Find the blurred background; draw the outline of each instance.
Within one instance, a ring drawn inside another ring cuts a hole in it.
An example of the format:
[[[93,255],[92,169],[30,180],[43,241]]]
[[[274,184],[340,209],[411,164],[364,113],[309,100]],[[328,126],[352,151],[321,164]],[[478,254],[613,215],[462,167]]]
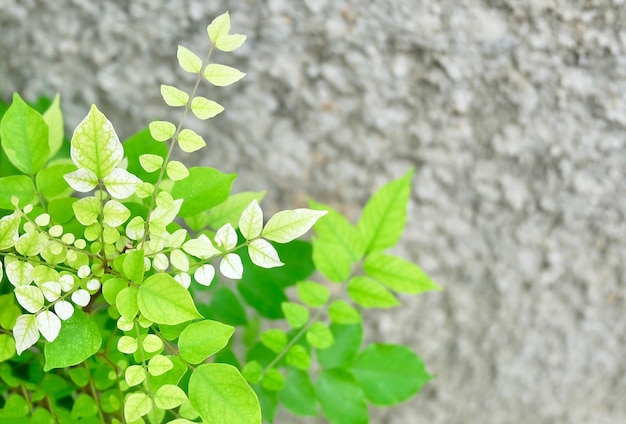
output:
[[[207,51],[206,24],[225,10],[231,11],[232,31],[249,35],[246,45],[233,54],[216,56],[216,60],[248,72],[244,81],[226,88],[202,88],[201,93],[222,103],[227,110],[215,119],[193,125],[206,139],[210,148],[183,159],[239,174],[234,191],[269,190],[264,204],[268,211],[305,206],[307,195],[335,207],[355,220],[369,195],[385,182],[415,168],[407,231],[396,253],[419,263],[446,291],[404,299],[403,308],[370,314],[367,339],[410,345],[437,378],[409,402],[387,410],[374,410],[372,422],[394,424],[511,424],[575,423],[612,424],[626,422],[626,309],[624,304],[626,251],[626,6],[624,0],[291,0],[185,1],[0,0],[0,97],[7,102],[15,90],[29,100],[61,93],[68,134],[95,102],[116,127],[122,139],[145,127],[153,118],[178,118],[159,98],[160,83],[190,88],[193,81],[176,67],[176,46],[180,44],[199,52]],[[278,423],[296,422],[283,414]]]

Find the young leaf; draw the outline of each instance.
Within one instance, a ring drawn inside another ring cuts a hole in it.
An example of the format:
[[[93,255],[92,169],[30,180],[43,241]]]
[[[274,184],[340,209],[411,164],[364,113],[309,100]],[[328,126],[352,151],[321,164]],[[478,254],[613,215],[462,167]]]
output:
[[[138,159],[141,166],[146,172],[151,173],[156,171],[160,169],[163,164],[164,160],[162,156],[154,154],[141,154]]]
[[[174,365],[170,359],[162,355],[157,355],[149,360],[148,367],[148,371],[151,376],[158,376],[163,374],[167,372],[172,369]]]
[[[200,96],[193,98],[190,107],[195,116],[200,119],[205,120],[213,117],[217,115],[223,111],[224,107],[218,103]]]
[[[9,161],[18,169],[25,174],[34,175],[44,166],[47,161],[50,151],[48,140],[48,127],[43,117],[36,111],[25,103],[16,92],[11,105],[4,115],[0,124],[0,136],[2,147]]]
[[[300,370],[290,369],[287,374],[285,385],[285,389],[279,393],[279,397],[282,404],[290,411],[298,415],[305,416],[313,416],[317,415],[317,401],[315,389],[308,373]]]
[[[406,210],[410,193],[410,181],[413,171],[412,169],[402,177],[383,186],[373,195],[364,208],[362,215],[357,224],[357,228],[365,242],[365,253],[384,250],[396,244],[404,228],[406,221]]]
[[[194,53],[188,49],[183,46],[179,45],[177,52],[177,59],[180,66],[183,70],[190,73],[194,73],[199,74],[202,68],[202,60]]]
[[[174,325],[193,320],[202,317],[198,312],[192,299],[188,291],[185,289],[168,274],[156,274],[147,278],[140,287],[137,298],[139,309],[143,316],[152,321],[161,324]]]
[[[118,340],[117,347],[118,351],[122,353],[128,354],[132,354],[136,352],[138,348],[138,343],[136,338],[128,336],[123,336]]]
[[[241,34],[225,34],[218,38],[217,42],[215,43],[215,47],[219,50],[226,52],[230,52],[235,50],[241,46],[245,41],[247,37]]]
[[[48,134],[49,158],[55,155],[57,151],[61,148],[63,142],[64,132],[64,125],[62,112],[60,106],[60,97],[57,93],[52,103],[44,113],[43,117],[48,127]]]
[[[198,214],[224,202],[228,197],[236,174],[224,174],[215,169],[206,167],[195,167],[189,169],[190,176],[181,181],[177,181],[174,185],[171,192],[172,196],[176,199],[182,198],[184,201],[179,213],[180,217],[189,217]]]
[[[164,121],[154,121],[149,124],[149,130],[152,137],[157,141],[165,141],[169,140],[173,136],[176,131],[176,126],[170,122]]]
[[[251,261],[256,265],[263,268],[272,268],[284,265],[281,261],[275,248],[270,243],[263,239],[257,239],[248,244],[248,251]]]
[[[92,190],[97,186],[98,182],[98,177],[91,171],[87,169],[81,168],[63,175],[63,177],[69,186],[74,190],[80,192],[88,192]]]
[[[34,315],[26,314],[17,317],[13,330],[13,335],[15,339],[15,347],[18,355],[36,343],[39,338],[38,328],[36,319]]]
[[[175,385],[167,384],[160,387],[156,392],[154,396],[154,401],[155,405],[159,408],[166,409],[171,409],[175,408],[179,406],[188,400],[186,394],[182,389]]]
[[[243,267],[241,259],[237,254],[233,253],[229,253],[221,260],[220,265],[220,272],[228,278],[235,280],[241,279],[243,274]]]
[[[261,334],[261,342],[268,348],[274,352],[277,353],[281,352],[284,349],[288,342],[287,335],[284,330],[278,329],[271,329],[266,331]]]
[[[228,364],[212,363],[198,366],[192,373],[189,383],[189,399],[192,405],[198,412],[204,421],[208,423],[255,424],[261,424],[261,411],[259,402],[256,395],[236,368]]]
[[[359,312],[350,305],[344,301],[340,300],[337,300],[330,304],[329,311],[329,316],[331,320],[335,323],[340,324],[349,324],[358,323],[362,321],[361,317]]]
[[[227,345],[235,330],[233,326],[226,325],[218,321],[204,320],[189,325],[181,332],[178,344],[181,357],[186,361],[192,364],[197,364],[202,362],[207,358],[217,353]]]
[[[351,279],[348,283],[348,293],[351,299],[356,303],[365,308],[391,308],[400,304],[398,300],[382,285],[376,281],[368,277],[362,276],[358,276]]]
[[[104,184],[111,197],[118,199],[125,199],[131,196],[135,191],[137,183],[138,184],[142,182],[139,178],[125,170],[120,168],[115,168],[105,177],[103,179]]]
[[[296,209],[290,210],[280,211],[270,218],[263,229],[262,236],[266,239],[280,243],[286,243],[299,237],[308,231],[320,217],[324,216],[328,212],[324,211],[317,211],[306,209]]]
[[[235,248],[237,244],[237,235],[235,230],[230,224],[226,224],[216,232],[215,241],[217,245],[223,252],[227,252]]]
[[[207,33],[212,43],[214,44],[223,36],[228,35],[230,28],[230,16],[228,12],[226,12],[213,19],[213,20],[207,27]]]
[[[346,371],[341,369],[332,369],[323,371],[318,378],[315,385],[317,396],[323,412],[330,422],[334,424],[368,424],[368,418],[367,406],[363,392],[352,375]]]
[[[125,206],[119,202],[115,200],[110,200],[105,203],[103,210],[103,214],[104,222],[111,227],[118,227],[122,225],[129,218],[131,214],[130,210]]]
[[[124,417],[127,422],[135,421],[148,414],[152,410],[153,406],[152,400],[147,394],[143,393],[131,393],[126,399],[124,405]]]
[[[89,170],[95,174],[97,178],[103,178],[110,174],[113,169],[121,162],[124,152],[123,148],[115,131],[110,121],[99,111],[95,105],[92,105],[89,113],[84,119],[76,128],[72,137],[70,153],[72,159],[78,168],[84,168]]]
[[[291,328],[295,329],[300,328],[308,322],[309,318],[309,310],[305,307],[299,304],[291,302],[283,302],[281,305],[282,310],[288,323]]]
[[[29,285],[22,285],[14,289],[15,295],[18,302],[21,306],[29,312],[34,313],[38,311],[43,307],[44,303],[44,297],[41,289],[35,286]]]
[[[204,73],[204,77],[211,83],[216,86],[227,86],[232,84],[238,81],[243,78],[246,74],[240,71],[235,68],[229,66],[218,64],[209,64],[205,69]]]
[[[72,204],[72,208],[74,212],[76,219],[82,224],[86,226],[96,223],[101,210],[101,202],[97,198],[93,197],[84,197]]]
[[[7,258],[5,258],[6,274],[8,279],[10,283],[16,287],[29,285],[33,280],[32,273],[33,275],[33,267],[30,263],[18,260],[12,262],[7,264]]]
[[[131,365],[126,369],[124,374],[126,383],[130,386],[135,386],[141,384],[146,378],[146,372],[144,367],[140,365]]]
[[[190,129],[183,129],[178,136],[178,144],[181,149],[185,152],[193,152],[198,150],[206,146],[206,143],[202,137],[194,131]]]
[[[14,214],[10,214],[0,218],[0,250],[5,250],[13,247],[18,239],[18,230],[20,223],[21,219],[18,215]]]
[[[244,211],[254,199],[259,203],[265,195],[265,191],[260,192],[243,192],[232,195],[224,202],[212,208],[205,225],[209,225],[213,228],[219,228],[229,222],[235,229],[239,227],[240,220]]]
[[[371,277],[393,290],[402,293],[416,294],[433,290],[441,290],[441,287],[431,281],[429,277],[416,265],[398,257],[377,252],[370,255],[366,258],[364,265],[365,272]]]
[[[220,251],[214,247],[210,239],[206,235],[202,234],[196,239],[191,239],[184,243],[182,247],[183,250],[190,255],[194,256],[201,259],[208,259],[220,254]]]
[[[204,286],[209,286],[212,282],[215,276],[215,268],[210,264],[204,264],[197,268],[193,275],[196,281],[200,284]]]
[[[258,237],[261,233],[263,226],[263,213],[255,198],[243,212],[239,221],[239,229],[247,241]]]
[[[161,87],[161,94],[166,104],[172,107],[176,107],[185,106],[189,100],[189,95],[185,92],[173,86],[162,84]]]
[[[179,181],[184,179],[189,176],[189,170],[185,165],[178,161],[173,160],[169,161],[166,167],[166,173],[169,178],[173,181]]]
[[[343,283],[350,275],[352,262],[347,252],[340,245],[312,236],[313,252],[312,258],[318,271],[332,282]]]
[[[61,321],[57,315],[52,312],[48,310],[45,310],[36,315],[36,319],[38,328],[42,336],[49,342],[51,342],[55,340],[59,333],[61,328]]]
[[[307,340],[310,345],[319,349],[324,349],[329,347],[333,345],[334,341],[333,335],[327,326],[320,322],[316,322],[307,330],[306,337]]]
[[[15,208],[12,202],[12,197],[17,197],[19,201],[19,206],[22,207],[34,201],[36,191],[32,179],[25,175],[14,175],[0,178],[0,186],[3,190],[0,190],[0,209],[14,210]]]
[[[67,320],[72,317],[73,313],[74,313],[74,309],[73,305],[69,302],[65,301],[60,301],[54,304],[54,310],[58,317],[63,320]]]
[[[359,354],[351,369],[353,374],[370,402],[379,406],[390,406],[407,400],[420,390],[422,386],[432,378],[425,370],[422,362],[411,350],[404,346],[379,344],[375,343],[369,346]]]

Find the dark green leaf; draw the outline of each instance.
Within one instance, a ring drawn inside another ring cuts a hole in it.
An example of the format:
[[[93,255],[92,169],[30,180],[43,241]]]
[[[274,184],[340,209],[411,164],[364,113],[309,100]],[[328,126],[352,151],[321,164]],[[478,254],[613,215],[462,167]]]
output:
[[[215,206],[225,201],[229,196],[232,184],[237,174],[224,174],[215,169],[206,167],[189,168],[189,176],[183,180],[175,182],[171,194],[176,199],[182,198],[184,201],[179,213],[180,217],[189,217],[210,209]]]
[[[320,364],[325,368],[347,368],[353,363],[360,349],[363,337],[363,329],[361,323],[348,325],[331,324],[330,329],[333,335],[335,341],[333,345],[325,349],[317,350],[316,355]]]
[[[69,191],[70,187],[62,176],[76,170],[76,166],[70,163],[66,164],[58,164],[43,169],[36,174],[36,183],[38,191],[46,198],[50,199],[60,195],[66,191]]]
[[[245,310],[242,305],[238,297],[234,294],[232,290],[226,287],[218,287],[212,294],[211,300],[208,305],[202,304],[198,304],[198,309],[206,318],[216,320],[228,325],[239,326],[246,325],[248,321]]]
[[[352,375],[345,370],[337,369],[323,370],[315,384],[318,400],[322,408],[323,413],[329,420],[333,424],[368,424],[368,418],[367,406],[363,392]]]
[[[297,369],[289,369],[287,375],[285,382],[285,388],[279,394],[279,399],[287,409],[296,414],[302,416],[313,416],[317,415],[317,401],[315,389],[308,373]]]
[[[3,190],[0,190],[0,208],[3,209],[13,210],[14,206],[11,202],[11,197],[16,196],[19,200],[19,206],[22,207],[27,204],[32,203],[35,197],[36,190],[33,181],[28,176],[22,175],[14,175],[0,178],[0,186]]]
[[[96,353],[100,348],[103,341],[96,322],[79,309],[76,309],[71,318],[63,322],[58,336],[54,341],[46,343],[44,348],[45,360],[44,372],[56,368],[63,368],[79,364]]]
[[[126,139],[122,144],[124,150],[125,156],[128,160],[128,166],[127,170],[131,173],[139,177],[142,181],[146,182],[155,183],[158,178],[158,172],[148,173],[142,168],[139,162],[139,156],[143,154],[152,154],[160,156],[165,159],[167,155],[167,149],[166,145],[153,139],[147,128]]]

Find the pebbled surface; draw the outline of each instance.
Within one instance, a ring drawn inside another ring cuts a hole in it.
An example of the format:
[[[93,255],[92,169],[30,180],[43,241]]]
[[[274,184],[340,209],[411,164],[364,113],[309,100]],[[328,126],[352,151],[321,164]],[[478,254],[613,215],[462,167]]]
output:
[[[249,73],[239,86],[203,91],[228,109],[217,119],[195,126],[209,141],[210,148],[191,160],[239,174],[235,190],[269,190],[265,208],[303,207],[307,195],[334,205],[354,219],[370,193],[381,184],[416,167],[407,232],[396,252],[420,263],[447,291],[406,300],[405,308],[370,315],[369,338],[408,344],[420,354],[436,378],[419,396],[396,408],[374,411],[372,422],[393,424],[626,423],[624,264],[626,260],[625,191],[626,171],[626,6],[623,0],[409,0],[362,2],[356,0],[187,1],[172,1],[0,0],[0,95],[7,100],[15,89],[28,98],[62,92],[68,131],[84,117],[91,103],[97,103],[123,138],[144,127],[153,117],[177,118],[159,99],[159,83],[193,84],[174,64],[177,43],[199,51],[205,49],[205,26],[217,13],[230,9],[234,31],[249,34],[249,41],[237,54],[217,58]],[[278,422],[296,422],[282,414]]]

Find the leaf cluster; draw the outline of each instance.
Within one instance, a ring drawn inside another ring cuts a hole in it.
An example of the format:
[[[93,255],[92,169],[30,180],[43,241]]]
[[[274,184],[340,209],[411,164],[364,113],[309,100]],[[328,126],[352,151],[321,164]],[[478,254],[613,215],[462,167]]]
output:
[[[175,150],[190,154],[206,147],[206,140],[185,125],[190,114],[203,121],[217,116],[225,107],[197,93],[203,81],[220,88],[237,82],[246,75],[235,68],[211,61],[215,51],[230,52],[244,44],[246,36],[230,32],[230,16],[225,12],[207,27],[209,49],[205,59],[181,45],[177,53],[178,65],[196,78],[191,91],[165,84],[160,87],[164,103],[181,111],[179,122],[152,121],[146,129],[121,143],[112,124],[94,104],[68,141],[64,136],[59,96],[30,105],[16,93],[10,105],[0,105],[0,405],[0,421],[27,423],[249,423],[272,422],[279,404],[297,415],[324,415],[332,423],[368,423],[368,405],[389,406],[409,399],[431,378],[418,357],[405,346],[375,343],[363,346],[362,312],[371,308],[390,308],[400,304],[397,293],[414,294],[439,289],[417,265],[388,253],[404,231],[412,171],[380,188],[366,205],[355,226],[330,206],[310,201],[309,208],[285,210],[266,218],[260,204],[265,192],[230,193],[235,176],[209,167],[189,167],[172,157]],[[299,239],[313,227],[315,233],[310,242]]]

